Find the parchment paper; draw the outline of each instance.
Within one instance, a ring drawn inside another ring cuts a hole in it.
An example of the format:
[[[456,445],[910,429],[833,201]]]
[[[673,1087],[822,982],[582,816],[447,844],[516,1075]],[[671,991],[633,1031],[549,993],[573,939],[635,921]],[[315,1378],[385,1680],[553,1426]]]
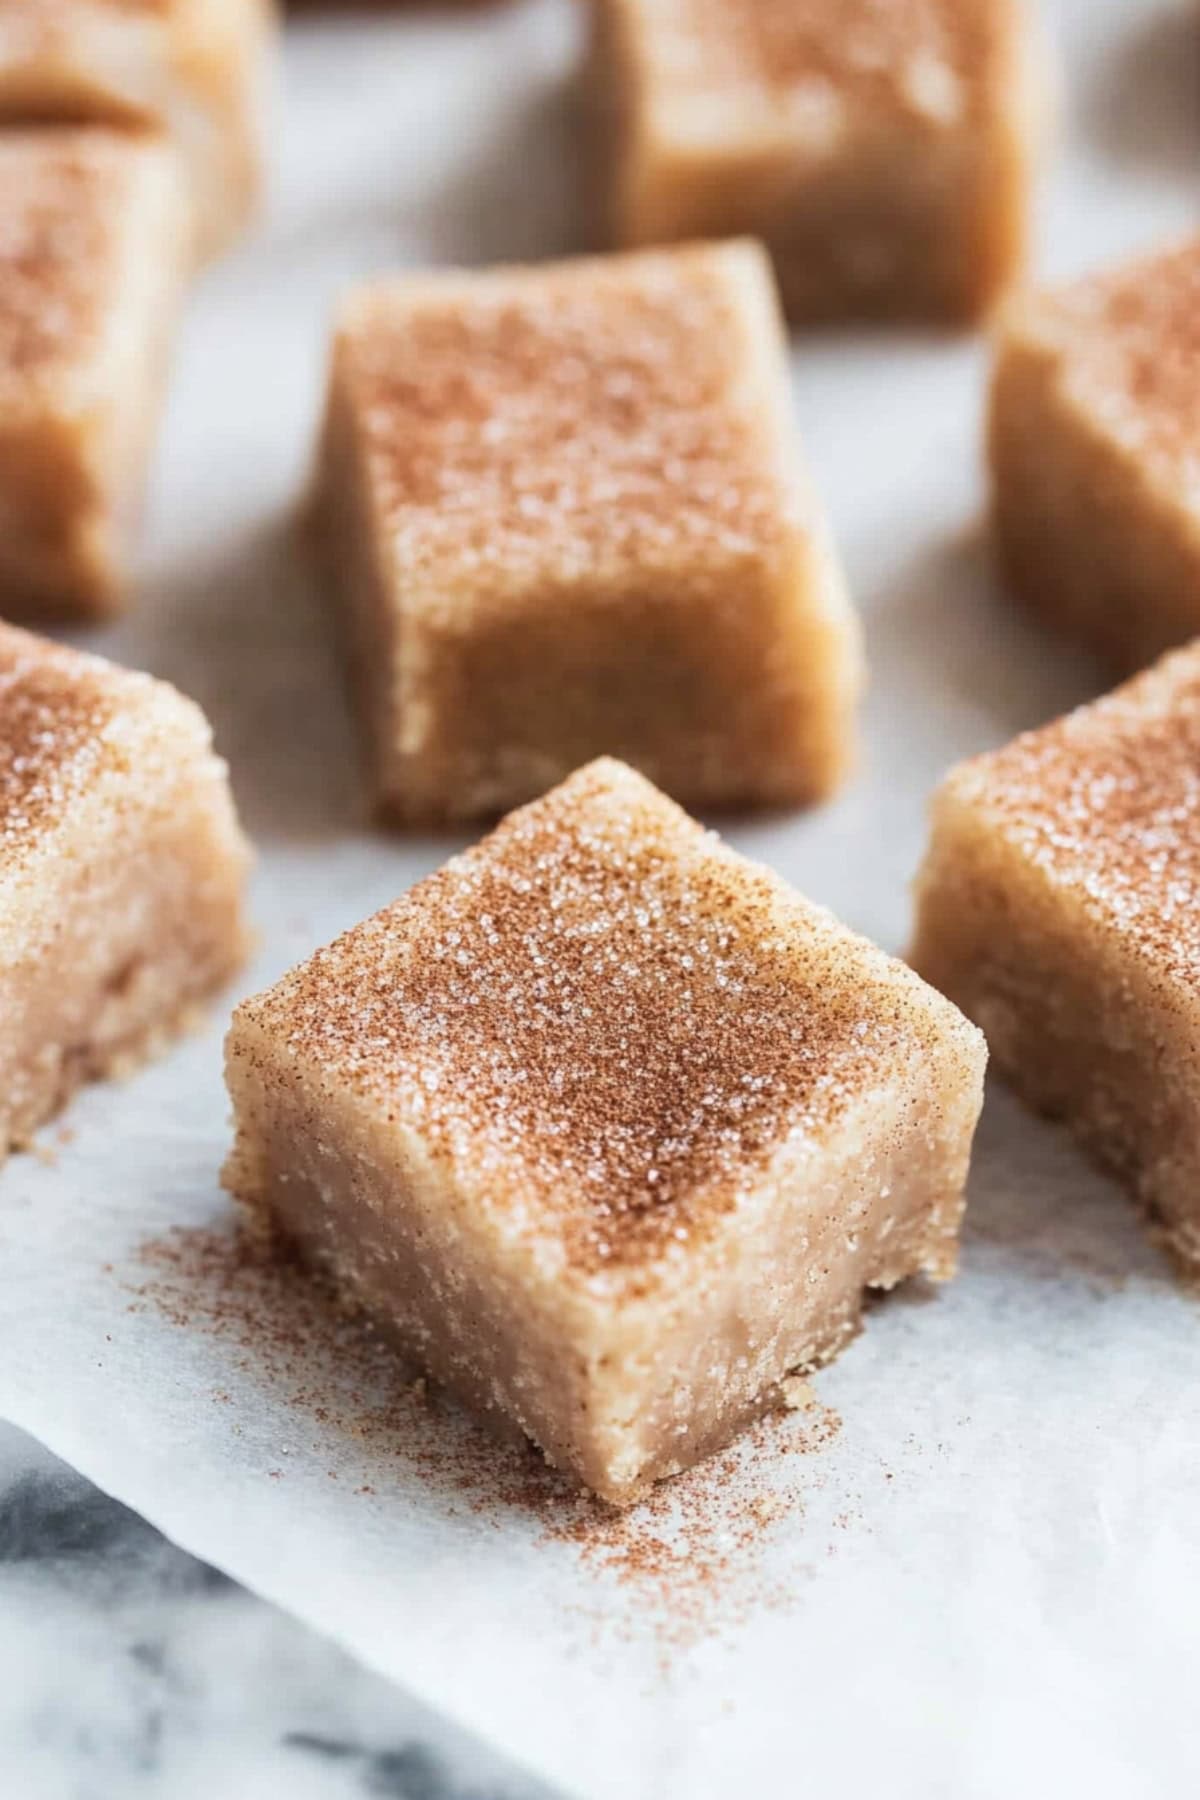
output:
[[[962,1277],[936,1296],[906,1292],[872,1311],[865,1334],[818,1382],[815,1401],[621,1527],[572,1502],[515,1451],[496,1450],[406,1386],[389,1359],[302,1289],[238,1263],[216,1177],[229,1135],[218,1049],[232,994],[204,1033],[128,1084],[88,1092],[39,1158],[14,1159],[0,1177],[0,1410],[187,1547],[328,1632],[419,1696],[572,1793],[618,1800],[762,1793],[1007,1800],[1016,1795],[1192,1796],[1200,1779],[1195,1713],[1196,1585],[1200,1572],[1200,1308],[1176,1287],[1121,1195],[1090,1174],[1065,1141],[993,1094],[980,1132]],[[541,255],[576,247],[571,121],[572,16],[551,0],[493,14],[304,24],[289,31],[276,198],[266,231],[198,290],[183,336],[152,497],[139,611],[95,646],[175,680],[210,710],[260,856],[253,901],[263,947],[242,985],[257,986],[440,863],[454,842],[383,837],[367,828],[334,654],[293,522],[309,465],[330,301],[354,277],[404,263]],[[928,790],[948,764],[1097,690],[1098,676],[1011,618],[993,587],[977,527],[983,346],[972,341],[827,334],[795,354],[797,418],[867,621],[872,671],[863,771],[843,799],[817,816],[736,826],[731,838],[889,947],[902,948]],[[1194,223],[1200,184],[1193,8],[1123,0],[1062,0],[1049,8],[1068,87],[1065,125],[1044,207],[1041,268],[1075,271]]]

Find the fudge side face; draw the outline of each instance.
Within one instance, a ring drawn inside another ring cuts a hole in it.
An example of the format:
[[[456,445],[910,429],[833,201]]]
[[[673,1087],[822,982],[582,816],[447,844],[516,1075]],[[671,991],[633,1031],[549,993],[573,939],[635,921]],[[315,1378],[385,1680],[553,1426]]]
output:
[[[618,1503],[708,1453],[774,1400],[786,1374],[827,1361],[857,1329],[863,1294],[922,1270],[939,1279],[952,1271],[971,1136],[980,1105],[984,1052],[980,1034],[917,977],[719,843],[626,766],[602,760],[502,823],[488,839],[236,1011],[226,1064],[238,1131],[226,1183],[468,1404],[527,1433],[556,1465]]]
[[[737,244],[388,283],[352,298],[337,331],[321,465],[320,508],[331,583],[350,643],[355,685],[380,809],[400,819],[486,816],[532,798],[598,753],[621,756],[682,800],[714,805],[805,803],[828,794],[848,765],[860,659],[858,633],[821,513],[799,461],[788,416],[788,377],[769,269],[755,246]]]
[[[1200,907],[1200,653],[1191,648],[1175,653],[1110,696],[953,772],[935,801],[931,845],[918,883],[919,912],[914,965],[982,1027],[999,1071],[1034,1108],[1066,1121],[1089,1152],[1120,1175],[1157,1218],[1181,1261],[1200,1268]]]
[[[105,615],[125,600],[127,541],[139,504],[186,266],[188,223],[174,154],[158,143],[100,130],[64,130],[0,135],[0,517],[0,606],[10,615]]]
[[[984,310],[1024,262],[1030,178],[1045,114],[1045,87],[1026,15],[1016,0],[594,0],[589,82],[595,188],[610,237],[623,246],[747,232],[763,238],[773,254],[787,312],[801,323],[858,316],[963,321]]]
[[[185,168],[193,211],[194,253],[204,260],[224,248],[242,231],[256,209],[262,185],[268,89],[277,22],[274,0],[0,0],[0,119],[7,127],[53,123],[164,129],[176,145]]]
[[[149,1053],[241,962],[245,947],[242,897],[248,857],[230,799],[225,767],[213,753],[208,728],[199,710],[166,685],[0,625],[0,1143],[0,1152],[22,1144],[85,1080],[119,1071]]]
[[[1005,323],[993,379],[989,425],[995,537],[1001,563],[1015,595],[1051,628],[1098,651],[1119,673],[1128,673],[1200,633],[1200,380],[1200,237],[1168,251],[1020,303]]]

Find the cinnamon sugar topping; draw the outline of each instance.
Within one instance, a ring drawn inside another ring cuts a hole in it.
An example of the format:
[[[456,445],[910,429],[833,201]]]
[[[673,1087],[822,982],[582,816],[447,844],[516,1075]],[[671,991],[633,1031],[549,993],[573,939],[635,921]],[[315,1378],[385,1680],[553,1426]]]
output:
[[[190,0],[0,0],[0,78],[14,70],[21,76],[28,66],[79,51],[79,38],[88,30],[106,30],[127,20],[134,31],[145,30],[146,22],[163,20],[184,13]]]
[[[343,321],[339,350],[352,389],[377,506],[405,581],[470,581],[473,600],[498,586],[518,593],[539,575],[602,582],[606,573],[694,564],[699,557],[760,555],[793,527],[795,501],[778,468],[778,453],[757,389],[745,380],[749,330],[742,287],[761,255],[749,245],[732,245],[392,283],[357,295]]]
[[[1180,483],[1188,503],[1200,508],[1200,236],[1165,253],[1127,265],[1107,275],[1088,278],[1034,302],[1032,317],[1037,329],[1050,332],[1061,360],[1063,383],[1094,424],[1178,492]]]
[[[77,362],[99,330],[108,298],[104,278],[106,261],[128,199],[130,170],[147,149],[136,141],[98,130],[12,133],[0,140],[0,391],[18,395],[31,383],[52,379]]]
[[[53,645],[18,629],[0,624],[0,848],[6,872],[59,821],[72,802],[90,792],[103,771],[128,766],[129,750],[125,719],[131,699],[150,696],[157,687],[149,678],[114,668],[97,658]]]
[[[0,0],[0,30],[9,29],[11,16],[13,26],[45,20],[52,21],[66,15],[76,14],[83,8],[100,15],[124,15],[159,14],[184,10],[187,0]]]
[[[773,94],[801,94],[812,108],[822,99],[832,125],[845,104],[861,97],[875,109],[886,106],[923,115],[934,123],[956,122],[966,113],[988,67],[1008,10],[993,0],[637,0],[637,10],[645,16],[648,41],[665,90],[675,94],[717,92],[742,85]]]
[[[1193,646],[1177,652],[1106,697],[965,766],[953,779],[952,791],[980,804],[1054,884],[1072,888],[1086,911],[1159,970],[1193,987],[1200,979],[1200,648]]]
[[[492,836],[244,1007],[242,1016],[328,1083],[346,1086],[413,1130],[432,1153],[450,1160],[480,1206],[503,1210],[508,1224],[557,1235],[570,1265],[584,1272],[678,1254],[751,1186],[772,1151],[786,1141],[818,1147],[850,1102],[929,1045],[946,1024],[914,977],[716,841],[630,770],[603,760],[503,823]]]

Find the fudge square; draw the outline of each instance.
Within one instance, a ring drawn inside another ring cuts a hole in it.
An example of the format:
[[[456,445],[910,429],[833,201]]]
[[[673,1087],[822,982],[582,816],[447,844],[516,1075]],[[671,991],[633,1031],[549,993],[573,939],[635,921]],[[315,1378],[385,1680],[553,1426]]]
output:
[[[1159,1222],[1177,1257],[1193,1272],[1200,1270],[1200,794],[1200,646],[1191,646],[1168,657],[1112,694],[953,772],[934,801],[932,842],[919,881],[919,919],[912,961],[925,977],[958,1003],[985,1031],[997,1067],[1023,1098],[1040,1111],[1064,1120],[1094,1157],[1121,1176]]]
[[[995,537],[1001,563],[1015,594],[1044,623],[1098,651],[1119,673],[1127,674],[1200,633],[1200,236],[1182,245],[1014,304],[1001,334],[991,393],[989,435]]]
[[[499,825],[490,837],[236,1011],[226,1065],[238,1130],[226,1184],[459,1396],[481,1412],[517,1424],[557,1466],[616,1504],[703,1457],[778,1398],[780,1380],[831,1358],[856,1330],[864,1293],[923,1271],[938,1280],[952,1274],[970,1144],[979,1109],[985,1051],[976,1029],[912,973],[705,832],[633,770],[603,758]]]
[[[118,1072],[147,1054],[232,972],[243,957],[242,898],[248,853],[235,818],[224,766],[213,753],[207,724],[198,708],[165,684],[0,624],[0,1154],[20,1145],[87,1079]]]
[[[197,254],[205,257],[226,246],[243,228],[255,208],[261,189],[267,77],[276,31],[273,0],[0,0],[0,126],[50,123],[108,125],[124,128],[165,130],[177,145],[189,178]]]
[[[1023,263],[1030,180],[1044,109],[1043,84],[1020,0],[592,0],[594,26],[588,74],[595,187],[609,237],[628,246],[745,232],[763,238],[773,252],[786,308],[796,321],[888,316],[957,323],[981,312]]]
[[[821,513],[800,464],[788,413],[788,374],[770,269],[758,247],[740,242],[520,269],[399,279],[354,295],[342,314],[333,359],[319,498],[331,576],[345,615],[380,809],[401,820],[494,814],[533,797],[599,753],[626,759],[681,800],[700,805],[803,803],[826,796],[848,764],[860,660],[858,632]]]
[[[188,223],[174,155],[166,146],[99,129],[0,133],[0,560],[0,609],[9,614],[108,615],[123,603],[126,587],[125,556],[157,419],[177,307],[186,272]]]

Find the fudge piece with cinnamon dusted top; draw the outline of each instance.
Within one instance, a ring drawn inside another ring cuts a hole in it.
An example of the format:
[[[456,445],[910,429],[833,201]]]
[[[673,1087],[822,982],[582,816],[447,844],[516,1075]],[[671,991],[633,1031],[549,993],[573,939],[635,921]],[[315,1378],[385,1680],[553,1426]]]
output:
[[[145,1055],[237,966],[245,950],[241,903],[248,855],[235,818],[224,765],[213,753],[208,726],[198,708],[165,684],[0,624],[0,1155],[23,1143],[85,1080],[119,1070]]]
[[[256,205],[262,183],[262,144],[269,62],[277,30],[273,0],[0,0],[0,127],[40,124],[91,124],[166,131],[181,153],[192,203],[194,253],[205,257],[222,248],[243,229]]]
[[[347,627],[380,808],[401,819],[487,815],[531,798],[596,754],[619,754],[680,798],[701,805],[805,803],[827,795],[846,768],[859,675],[859,638],[820,509],[801,467],[789,415],[787,370],[771,273],[756,246],[731,244],[537,267],[399,278],[354,295],[337,330],[321,467],[320,508],[331,576]]]
[[[1200,776],[1200,647],[1176,652],[1111,695],[952,772],[935,800],[932,843],[919,879],[919,919],[914,965],[984,1029],[998,1069],[1034,1108],[1065,1120],[1088,1151],[1123,1178],[1157,1218],[1179,1259],[1200,1271]]]
[[[923,1271],[938,1280],[952,1273],[971,1138],[979,1111],[985,1050],[977,1030],[911,972],[707,833],[631,769],[607,759],[592,763],[401,899],[238,1008],[228,1043],[227,1075],[238,1128],[226,1184],[473,1408],[517,1424],[558,1467],[617,1504],[703,1457],[776,1400],[782,1379],[831,1358],[857,1329],[864,1293]]]
[[[992,386],[989,433],[995,536],[1002,565],[1016,595],[1041,620],[1097,651],[1122,674],[1142,666],[1165,650],[1200,635],[1200,241],[1199,237],[1172,249],[1018,302],[1004,324]]]
[[[100,615],[114,611],[125,599],[127,542],[138,510],[187,260],[187,215],[173,152],[159,143],[91,129],[0,134],[0,613]]]
[[[747,232],[763,238],[774,256],[786,309],[799,322],[866,316],[959,321],[980,313],[1018,270],[1025,255],[1032,165],[1045,113],[1045,89],[1021,0],[592,0],[594,30],[588,82],[595,135],[594,174],[610,237],[623,246]]]

